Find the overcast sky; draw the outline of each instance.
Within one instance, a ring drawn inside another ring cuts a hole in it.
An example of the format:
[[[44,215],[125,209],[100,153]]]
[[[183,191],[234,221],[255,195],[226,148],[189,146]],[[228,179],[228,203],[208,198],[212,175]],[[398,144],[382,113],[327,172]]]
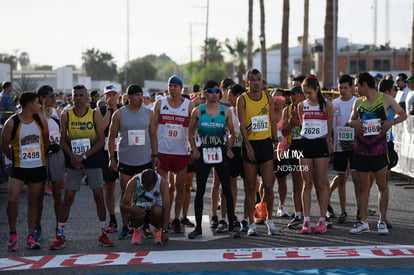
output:
[[[17,54],[24,52],[29,53],[32,64],[62,66],[69,64],[81,66],[81,52],[93,47],[112,54],[118,66],[123,66],[127,59],[127,0],[0,0],[0,6],[2,11],[0,32],[2,36],[0,44],[0,53]],[[150,54],[166,54],[180,64],[200,58],[200,50],[206,34],[206,24],[207,0],[129,0],[130,60]],[[216,38],[222,43],[227,39],[233,42],[237,36],[246,39],[248,24],[248,0],[210,0],[208,36]],[[353,43],[374,43],[374,0],[339,0],[339,17],[338,36],[347,37]],[[411,17],[413,13],[413,4],[411,0],[389,0],[389,38],[393,47],[408,47],[411,39]],[[267,46],[281,42],[282,0],[265,0]],[[323,37],[325,9],[325,0],[310,0],[310,15],[309,30],[310,40]],[[289,42],[291,46],[297,45],[297,37],[303,35],[303,0],[290,0],[290,33]],[[384,44],[386,40],[386,23],[385,0],[377,0],[377,44]],[[259,45],[259,0],[254,0],[254,10],[253,37],[256,49]]]

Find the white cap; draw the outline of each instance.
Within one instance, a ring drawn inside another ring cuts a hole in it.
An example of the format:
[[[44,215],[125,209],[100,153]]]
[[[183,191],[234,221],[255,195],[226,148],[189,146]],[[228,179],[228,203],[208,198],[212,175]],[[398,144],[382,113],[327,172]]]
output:
[[[105,86],[104,89],[104,94],[111,91],[116,91],[114,92],[119,93],[119,91],[117,87],[115,87],[117,86],[113,84],[109,84]]]
[[[150,96],[149,92],[144,92],[143,95],[143,97],[147,97],[150,98]]]

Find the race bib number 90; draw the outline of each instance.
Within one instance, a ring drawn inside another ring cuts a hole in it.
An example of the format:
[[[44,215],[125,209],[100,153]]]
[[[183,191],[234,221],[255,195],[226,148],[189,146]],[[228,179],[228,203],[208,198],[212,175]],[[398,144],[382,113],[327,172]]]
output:
[[[203,157],[204,163],[209,164],[221,163],[223,160],[221,147],[215,147],[213,148],[203,148]]]
[[[269,122],[268,117],[267,115],[264,115],[260,116],[255,116],[251,118],[252,127],[252,131],[255,132],[257,132],[268,131],[269,127]]]
[[[86,138],[84,139],[76,139],[71,141],[71,145],[72,151],[75,155],[82,155],[91,148],[90,138]]]
[[[165,136],[170,139],[181,139],[182,135],[182,132],[183,126],[179,124],[171,124],[167,123],[166,125],[165,123]]]
[[[381,126],[381,119],[371,119],[367,120],[363,120],[362,123],[363,121],[364,136],[378,135],[380,132],[382,127]]]

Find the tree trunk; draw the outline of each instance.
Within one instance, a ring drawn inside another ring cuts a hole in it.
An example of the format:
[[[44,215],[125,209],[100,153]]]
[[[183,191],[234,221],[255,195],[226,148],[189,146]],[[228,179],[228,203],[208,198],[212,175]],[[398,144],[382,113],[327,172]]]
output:
[[[304,31],[303,35],[302,54],[301,75],[305,75],[309,73],[311,68],[311,56],[310,56],[308,43],[309,37],[309,0],[304,0]]]
[[[410,69],[411,75],[414,75],[414,3],[413,5],[413,11],[412,26],[411,43],[411,48],[410,65]]]
[[[284,88],[288,88],[288,74],[289,66],[288,68],[289,46],[289,20],[290,8],[290,4],[289,0],[284,0],[283,3],[283,10],[282,25],[281,54],[280,77],[280,87]]]
[[[333,32],[334,28],[333,23],[334,25],[333,10],[333,1],[337,0],[327,0],[326,3],[325,27],[324,32],[324,45],[323,49],[324,57],[324,62],[322,74],[323,87],[329,89],[334,86],[333,79],[333,50],[334,52],[333,45],[334,34]]]
[[[261,71],[262,75],[266,80],[267,78],[267,55],[266,44],[265,25],[265,13],[264,0],[260,0],[260,26],[261,32],[260,36],[261,50],[261,59],[262,67]]]
[[[253,53],[252,55],[253,49],[253,36],[252,32],[253,24],[253,0],[247,0],[249,1],[248,21],[247,48],[247,68],[250,69],[252,68],[253,60]]]

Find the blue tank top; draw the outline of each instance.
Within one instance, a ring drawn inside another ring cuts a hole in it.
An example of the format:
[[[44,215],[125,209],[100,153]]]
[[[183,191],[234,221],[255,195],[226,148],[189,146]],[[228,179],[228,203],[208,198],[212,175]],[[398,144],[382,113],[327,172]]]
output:
[[[227,140],[226,129],[226,110],[224,105],[220,105],[220,109],[218,114],[213,117],[208,114],[205,103],[199,106],[200,111],[200,115],[198,123],[198,144],[201,147],[211,147],[224,146]]]

